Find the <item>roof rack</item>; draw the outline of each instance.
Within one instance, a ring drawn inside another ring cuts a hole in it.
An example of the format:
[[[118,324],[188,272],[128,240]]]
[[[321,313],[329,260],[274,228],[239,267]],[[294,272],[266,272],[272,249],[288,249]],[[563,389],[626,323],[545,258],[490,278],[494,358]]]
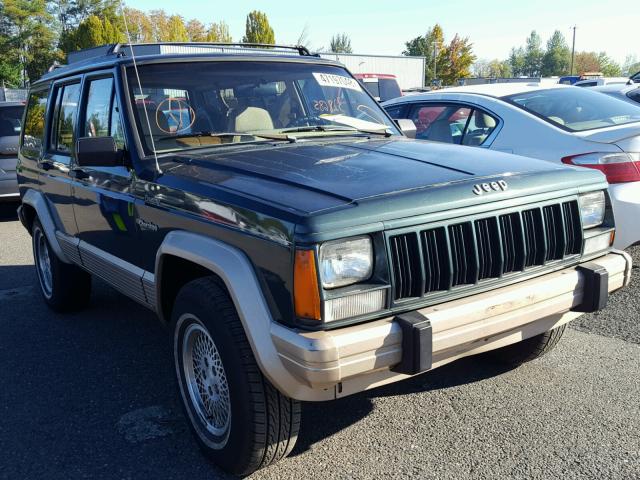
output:
[[[111,55],[122,56],[127,56],[128,52],[133,52],[135,56],[166,54],[171,53],[206,53],[210,51],[224,53],[253,53],[257,51],[262,54],[280,54],[294,51],[301,56],[318,56],[318,54],[313,54],[304,46],[277,45],[258,43],[229,43],[207,42],[159,42],[155,43],[122,43],[110,44],[68,53],[68,64]]]

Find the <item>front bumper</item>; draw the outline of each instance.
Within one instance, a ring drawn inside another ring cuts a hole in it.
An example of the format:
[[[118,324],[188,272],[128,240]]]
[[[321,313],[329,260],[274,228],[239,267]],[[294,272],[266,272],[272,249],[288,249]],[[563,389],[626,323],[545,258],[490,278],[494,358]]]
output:
[[[431,352],[429,352],[430,368],[435,368],[460,358],[505,346],[539,334],[559,326],[581,315],[585,305],[595,305],[591,297],[595,294],[592,279],[584,267],[578,265],[502,288],[422,309],[416,312],[429,319]],[[297,332],[276,323],[272,323],[271,336],[281,362],[289,373],[318,395],[305,395],[304,400],[323,400],[345,396],[412,376],[397,369],[403,358],[403,327],[396,316],[331,331]],[[606,274],[605,290],[612,292],[628,284],[630,280],[631,258],[624,252],[615,251],[588,263]],[[284,392],[295,397],[295,392]]]

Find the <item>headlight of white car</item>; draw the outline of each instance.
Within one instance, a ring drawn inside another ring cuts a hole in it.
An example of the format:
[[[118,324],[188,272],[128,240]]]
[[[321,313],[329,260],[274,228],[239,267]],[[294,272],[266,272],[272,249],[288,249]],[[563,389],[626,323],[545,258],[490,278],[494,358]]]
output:
[[[598,226],[602,224],[604,220],[605,210],[606,205],[604,191],[597,191],[584,194],[579,196],[579,200],[580,212],[582,220],[583,228],[586,229]]]
[[[371,238],[367,236],[363,236],[342,240],[326,242],[320,246],[319,257],[320,275],[323,287],[328,289],[353,284],[367,279],[371,276],[373,267],[373,248]]]

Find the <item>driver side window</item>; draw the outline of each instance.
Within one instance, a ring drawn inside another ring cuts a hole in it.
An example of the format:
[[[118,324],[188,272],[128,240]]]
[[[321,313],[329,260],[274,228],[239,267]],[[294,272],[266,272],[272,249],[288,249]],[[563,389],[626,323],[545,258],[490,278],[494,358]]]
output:
[[[117,149],[124,149],[124,137],[120,114],[114,90],[114,82],[112,77],[106,77],[90,80],[88,83],[84,127],[81,136],[92,137],[99,137],[112,136],[116,143]]]

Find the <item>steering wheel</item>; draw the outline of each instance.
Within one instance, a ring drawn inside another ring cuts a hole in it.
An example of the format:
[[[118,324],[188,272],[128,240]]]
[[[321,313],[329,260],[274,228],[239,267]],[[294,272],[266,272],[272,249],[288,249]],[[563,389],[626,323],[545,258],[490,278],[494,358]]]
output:
[[[195,123],[195,112],[188,102],[184,100],[172,97],[168,97],[157,105],[155,113],[155,119],[157,128],[164,133],[169,134],[176,134],[184,132],[190,128]],[[162,114],[167,122],[168,123],[170,119],[175,125],[175,130],[167,129],[163,128],[164,122],[161,124],[160,119]],[[183,112],[186,110],[189,114],[190,121],[188,125],[183,120]],[[166,109],[168,114],[163,113]]]

